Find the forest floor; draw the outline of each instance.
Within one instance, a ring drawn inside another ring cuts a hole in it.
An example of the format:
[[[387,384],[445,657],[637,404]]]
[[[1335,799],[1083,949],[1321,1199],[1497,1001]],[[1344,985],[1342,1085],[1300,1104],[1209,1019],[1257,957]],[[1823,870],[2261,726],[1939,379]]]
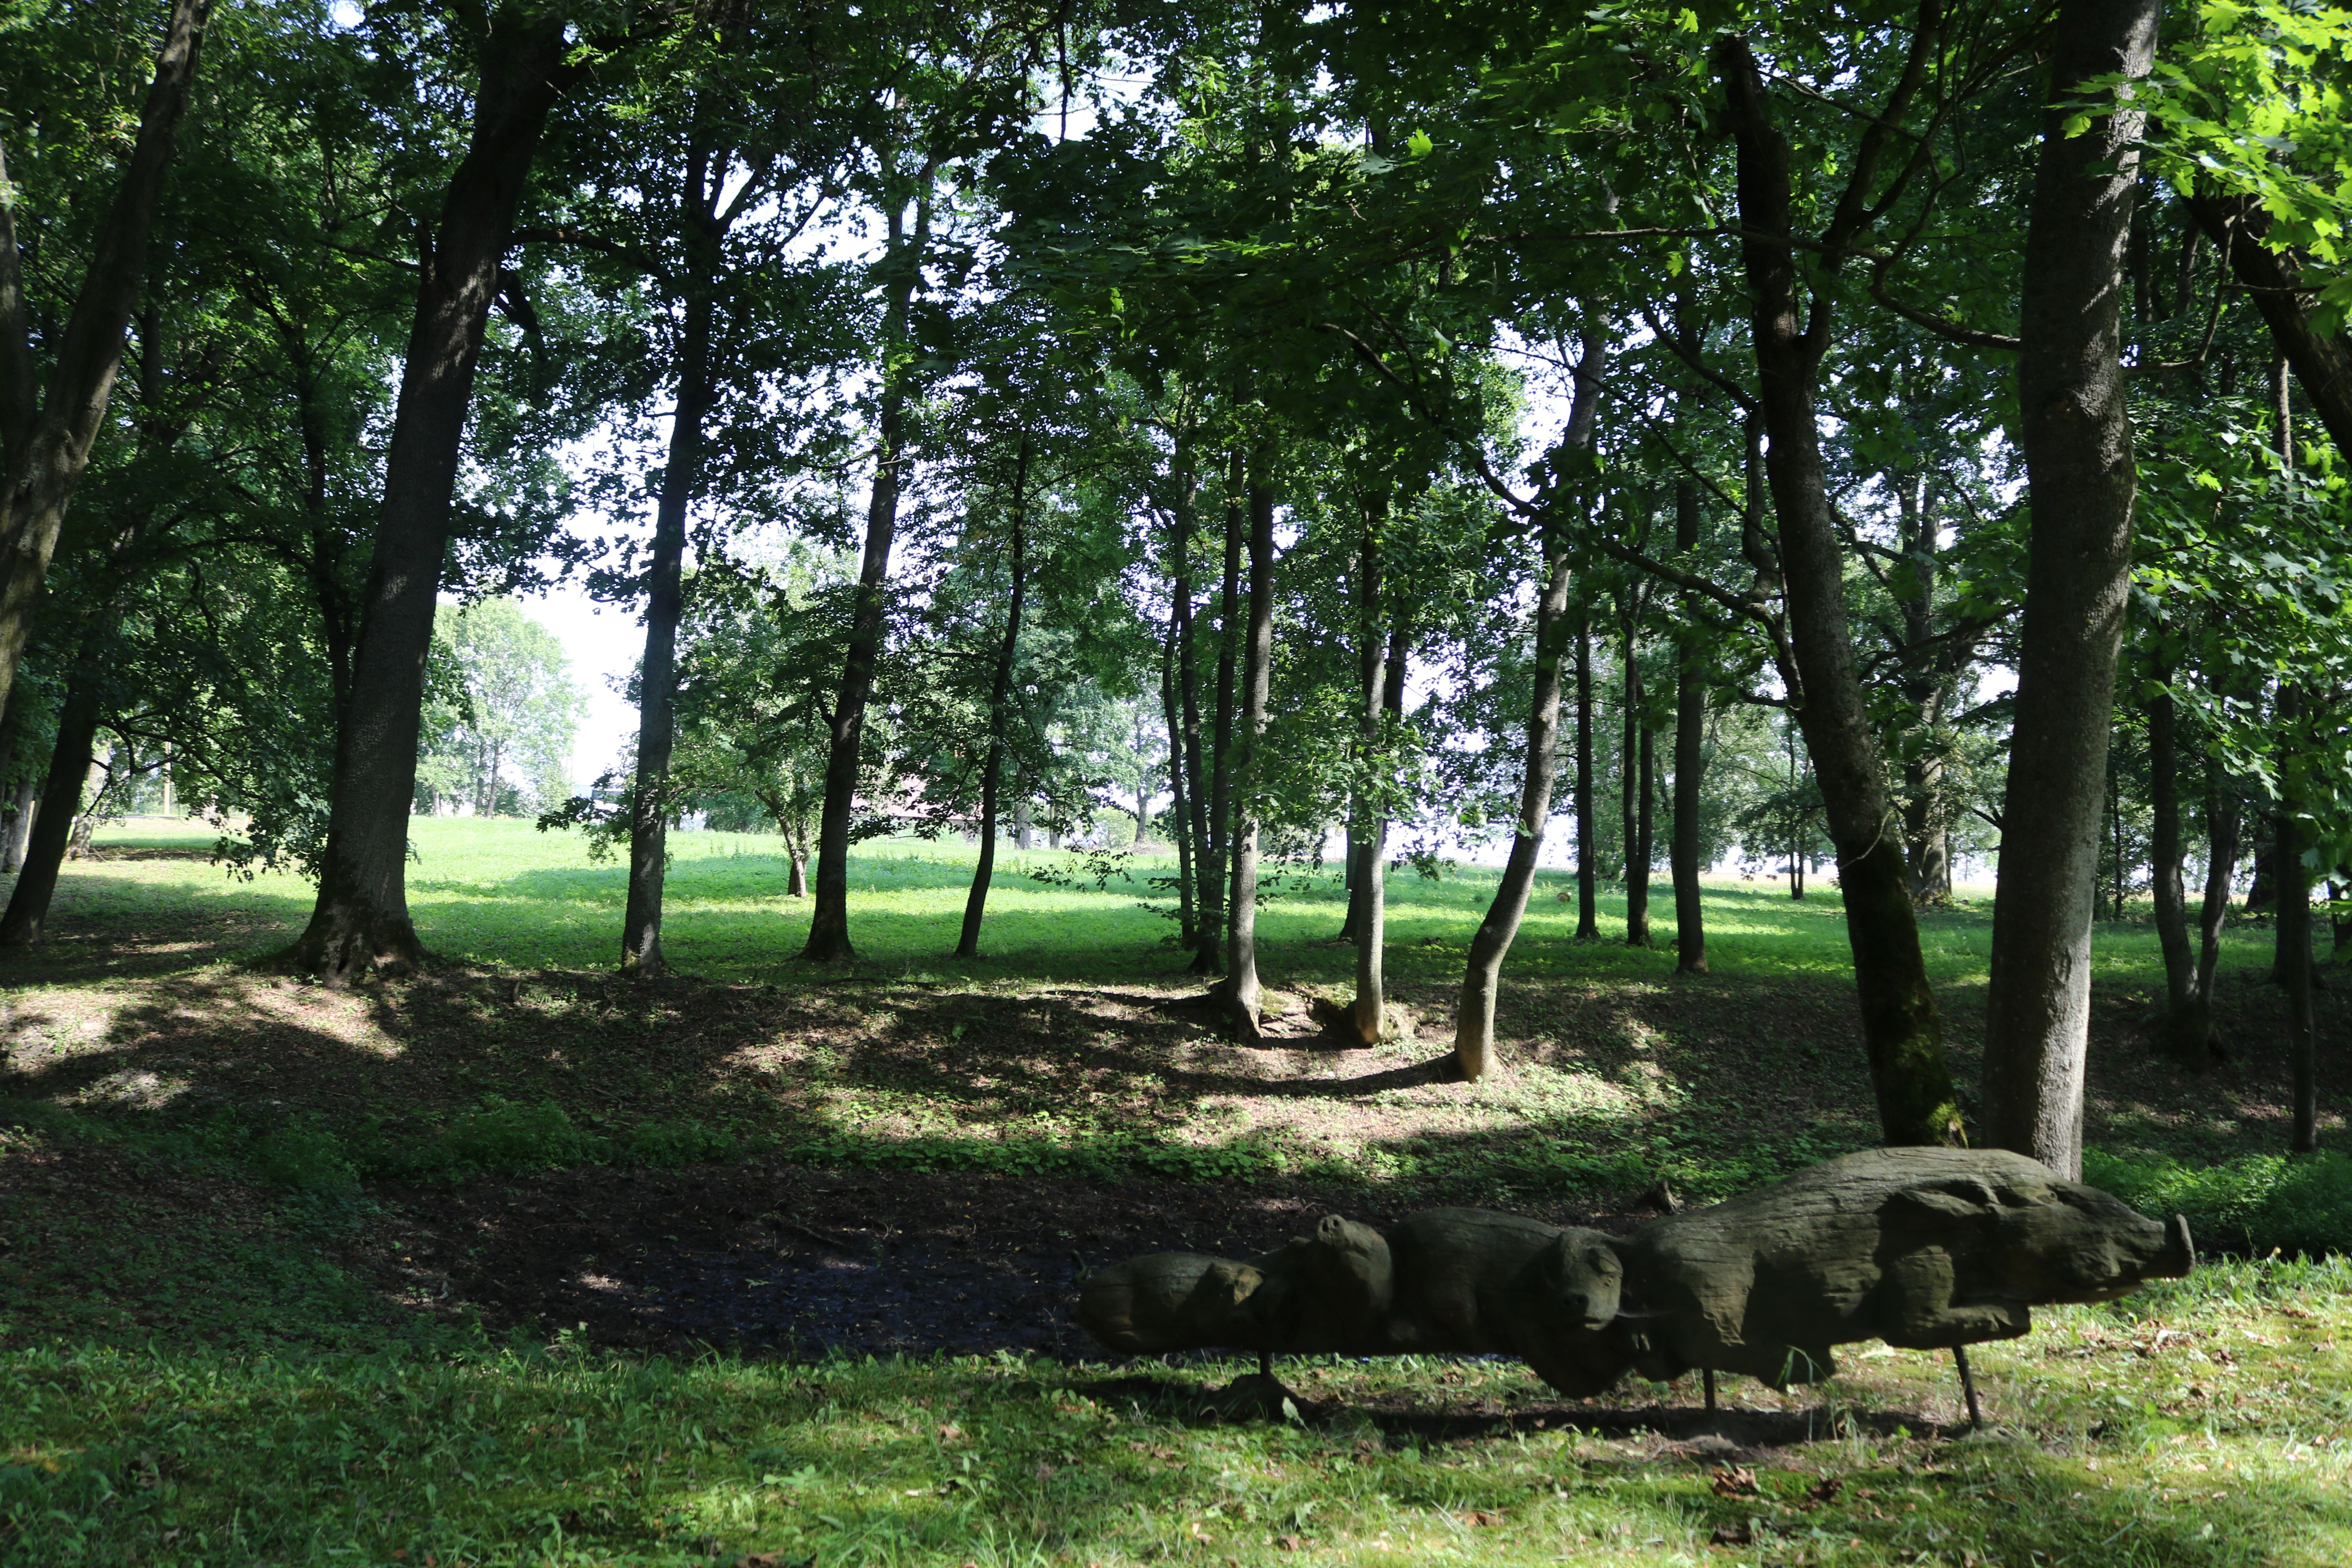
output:
[[[1709,889],[1710,976],[1676,976],[1671,952],[1624,947],[1622,894],[1604,901],[1604,943],[1579,945],[1550,873],[1513,959],[1497,1027],[1509,1071],[1474,1088],[1445,1070],[1452,989],[1492,874],[1392,883],[1389,972],[1419,1038],[1333,1051],[1306,1020],[1307,998],[1347,994],[1336,878],[1293,877],[1260,922],[1265,969],[1286,1015],[1265,1048],[1218,1038],[1141,893],[1000,876],[983,962],[946,962],[966,873],[954,845],[872,845],[852,878],[859,964],[815,972],[788,962],[806,921],[761,839],[682,834],[664,937],[685,978],[638,985],[609,974],[621,874],[519,824],[421,823],[412,900],[436,964],[419,976],[331,993],[272,963],[309,903],[291,879],[225,880],[194,835],[133,824],[62,885],[52,942],[0,972],[0,1563],[1087,1563],[1628,1557],[1643,1563],[2323,1563],[2352,1559],[2352,1274],[2340,1262],[2229,1261],[2110,1308],[2060,1310],[2023,1343],[1980,1350],[1992,1428],[1961,1426],[1946,1361],[1864,1349],[1824,1391],[1736,1390],[1710,1418],[1690,1387],[1629,1387],[1570,1406],[1510,1363],[1296,1362],[1299,1423],[1237,1426],[1203,1413],[1201,1392],[1239,1370],[1207,1357],[1107,1365],[1066,1321],[1085,1270],[1146,1249],[1259,1250],[1332,1208],[1377,1222],[1438,1200],[1621,1227],[1654,1213],[1661,1184],[1703,1201],[1874,1141],[1834,889],[1798,902],[1758,883]],[[2264,928],[2233,931],[2225,973],[2230,1058],[2197,1074],[2150,1056],[2142,1022],[2160,986],[2150,932],[2105,926],[2097,947],[2090,1138],[2115,1180],[2195,1184],[2214,1172],[2284,1170],[2285,1080]],[[1965,904],[1925,923],[1958,1077],[1972,1083],[1990,915]],[[2326,1135],[2340,1140],[2351,976],[2322,994]],[[2352,1231],[2342,1183],[2306,1191],[2301,1217]]]

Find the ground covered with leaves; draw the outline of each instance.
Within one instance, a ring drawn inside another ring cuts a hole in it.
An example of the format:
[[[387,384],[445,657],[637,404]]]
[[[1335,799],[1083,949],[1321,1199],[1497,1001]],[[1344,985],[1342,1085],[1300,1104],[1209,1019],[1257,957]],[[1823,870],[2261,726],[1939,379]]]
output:
[[[880,914],[865,963],[820,973],[777,962],[798,915],[775,869],[730,846],[674,870],[677,947],[740,956],[659,985],[622,983],[583,947],[619,882],[513,824],[423,843],[419,922],[444,959],[424,975],[330,993],[274,964],[302,903],[277,883],[228,884],[172,841],[138,843],[68,878],[51,944],[0,975],[0,1563],[1087,1563],[1624,1557],[1656,1563],[2323,1563],[2348,1558],[2345,1267],[2260,1257],[2352,1235],[2352,1161],[2287,1159],[2265,930],[2232,933],[2228,1059],[2191,1071],[2147,1049],[2153,941],[2128,925],[2102,931],[2095,1005],[2092,1175],[2145,1204],[2189,1208],[2205,1240],[2251,1255],[2110,1308],[2057,1312],[2025,1343],[1979,1351],[1993,1425],[1965,1432],[1948,1360],[1865,1349],[1826,1387],[1785,1397],[1740,1384],[1711,1418],[1686,1385],[1567,1405],[1511,1363],[1291,1362],[1291,1418],[1235,1423],[1207,1395],[1240,1369],[1201,1360],[1108,1363],[1068,1324],[1076,1281],[1106,1259],[1167,1247],[1248,1253],[1334,1209],[1376,1222],[1443,1200],[1622,1227],[1677,1195],[1700,1202],[1874,1141],[1836,907],[1731,883],[1710,892],[1712,976],[1675,976],[1670,953],[1570,943],[1540,908],[1504,993],[1502,1081],[1463,1086],[1443,1061],[1451,990],[1481,902],[1478,874],[1398,888],[1389,967],[1419,1034],[1369,1052],[1329,1049],[1307,1003],[1346,992],[1336,887],[1294,884],[1261,927],[1284,1016],[1266,1049],[1224,1042],[1134,893],[1007,879],[1000,947],[980,964],[943,962],[961,896],[939,851],[880,847],[864,874]],[[1927,922],[1958,1073],[1971,1079],[1987,917],[1966,905]],[[2334,1049],[2321,1092],[2334,1135],[2347,1086]],[[2342,1039],[2347,982],[2323,994],[2324,1039]]]

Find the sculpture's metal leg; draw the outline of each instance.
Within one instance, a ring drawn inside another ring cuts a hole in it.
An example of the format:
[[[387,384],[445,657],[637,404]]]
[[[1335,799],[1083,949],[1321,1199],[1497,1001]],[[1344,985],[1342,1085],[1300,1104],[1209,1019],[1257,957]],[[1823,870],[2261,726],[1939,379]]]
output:
[[[1706,1409],[1709,1412],[1715,1412],[1717,1408],[1717,1384],[1715,1369],[1710,1367],[1703,1369],[1704,1390]]]
[[[1982,1422],[1976,1388],[1964,1346],[1955,1345],[1952,1351],[1964,1392],[1971,1429],[1981,1429]]]

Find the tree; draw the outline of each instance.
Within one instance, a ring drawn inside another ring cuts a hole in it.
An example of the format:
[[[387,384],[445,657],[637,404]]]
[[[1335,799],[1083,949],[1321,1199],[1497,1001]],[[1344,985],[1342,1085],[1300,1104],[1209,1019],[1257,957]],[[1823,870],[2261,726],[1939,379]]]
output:
[[[448,691],[436,725],[426,732],[418,762],[417,809],[461,806],[476,816],[535,815],[556,805],[571,795],[569,766],[573,740],[586,700],[568,674],[568,660],[558,639],[509,599],[492,599],[462,608],[449,605],[446,630],[436,625],[433,670],[427,671],[426,689]]]

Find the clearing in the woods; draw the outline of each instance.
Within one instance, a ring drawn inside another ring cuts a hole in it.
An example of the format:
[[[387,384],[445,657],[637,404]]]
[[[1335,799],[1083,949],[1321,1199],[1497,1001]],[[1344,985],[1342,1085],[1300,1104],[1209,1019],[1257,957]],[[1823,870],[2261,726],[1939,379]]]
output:
[[[68,871],[52,941],[0,969],[0,1563],[539,1563],[1593,1561],[1816,1563],[2332,1563],[2352,1559],[2352,1272],[2295,1257],[2352,1236],[2352,1183],[2341,1156],[2284,1162],[2287,1087],[2266,924],[2233,930],[2224,966],[2229,1059],[2200,1073],[2152,1058],[2142,1024],[2162,984],[2153,933],[2129,923],[2100,929],[2091,1079],[2091,1176],[2147,1205],[2186,1206],[2217,1253],[2196,1276],[2110,1306],[2051,1311],[2028,1341],[1978,1352],[1990,1425],[1968,1432],[1947,1358],[1861,1347],[1827,1387],[1781,1395],[1735,1381],[1710,1421],[1693,1382],[1565,1403],[1513,1363],[1289,1361],[1297,1423],[1222,1424],[1197,1399],[1236,1369],[1210,1358],[1117,1362],[1089,1349],[1066,1316],[1085,1269],[1138,1250],[1265,1248],[1328,1208],[1379,1222],[1439,1200],[1622,1226],[1668,1198],[1704,1201],[1874,1140],[1834,889],[1726,881],[1709,892],[1709,977],[1622,944],[1622,897],[1604,899],[1603,942],[1579,946],[1550,873],[1511,958],[1498,1027],[1508,1073],[1472,1089],[1444,1068],[1452,997],[1492,873],[1391,880],[1388,973],[1421,1037],[1367,1052],[1328,1049],[1307,1006],[1349,989],[1337,876],[1297,875],[1260,916],[1261,960],[1283,1015],[1265,1049],[1230,1046],[1199,1010],[1146,881],[1033,880],[1077,860],[1045,850],[1001,867],[980,962],[950,960],[969,856],[960,842],[869,844],[852,864],[854,967],[793,963],[806,923],[768,838],[679,834],[663,940],[683,978],[636,985],[611,973],[623,874],[519,823],[421,821],[410,898],[436,964],[421,976],[331,992],[271,963],[309,910],[298,881],[224,879],[199,832],[131,824]],[[1990,911],[1967,901],[1924,922],[1960,1079],[1974,1081]],[[2343,980],[2322,994],[2323,1106],[2345,1105]]]

